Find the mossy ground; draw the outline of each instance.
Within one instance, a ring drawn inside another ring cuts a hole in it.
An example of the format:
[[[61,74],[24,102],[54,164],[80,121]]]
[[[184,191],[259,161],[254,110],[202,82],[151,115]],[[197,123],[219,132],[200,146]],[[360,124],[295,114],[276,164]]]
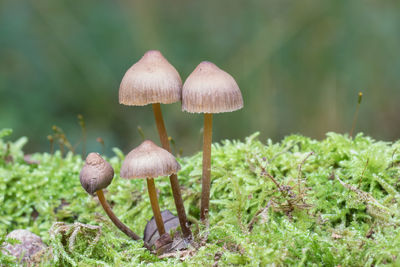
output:
[[[4,242],[4,236],[13,229],[24,228],[38,234],[51,249],[53,255],[43,255],[41,266],[131,266],[146,265],[163,266],[212,265],[217,261],[219,266],[234,265],[264,266],[269,264],[284,265],[364,266],[391,264],[400,266],[400,141],[393,143],[375,141],[360,134],[352,139],[345,135],[329,133],[324,140],[318,141],[299,135],[289,136],[279,143],[262,142],[257,139],[257,133],[249,137],[243,142],[227,141],[212,146],[212,177],[210,227],[207,233],[203,227],[193,224],[192,228],[199,243],[207,237],[205,245],[184,259],[172,258],[161,259],[145,250],[140,243],[130,240],[112,225],[98,203],[81,188],[78,176],[83,163],[81,156],[70,153],[62,158],[59,151],[52,155],[46,153],[32,155],[41,164],[28,164],[24,161],[22,148],[27,139],[23,138],[14,142],[4,141],[8,131],[1,131],[0,144],[0,242]],[[116,175],[105,195],[118,217],[141,236],[146,223],[152,216],[144,180],[123,180],[118,175],[123,155],[120,150],[115,149],[115,156],[108,159],[114,168]],[[183,169],[178,173],[186,208],[191,218],[198,218],[201,186],[201,152],[191,157],[179,159]],[[158,178],[155,183],[160,192],[160,208],[175,211],[168,179]],[[71,228],[68,224],[78,223],[100,225],[102,230],[79,227]],[[12,265],[13,259],[0,253],[0,265]],[[65,222],[56,225],[49,231],[55,222]]]

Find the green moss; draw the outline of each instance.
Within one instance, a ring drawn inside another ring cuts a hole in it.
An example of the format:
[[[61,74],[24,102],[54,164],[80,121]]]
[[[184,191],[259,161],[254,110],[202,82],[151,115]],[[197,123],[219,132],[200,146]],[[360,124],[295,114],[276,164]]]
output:
[[[69,153],[63,159],[58,151],[53,156],[45,153],[32,156],[41,163],[30,165],[24,162],[22,148],[27,139],[22,138],[14,142],[3,141],[11,131],[3,130],[0,135],[0,237],[16,228],[25,228],[41,236],[52,249],[54,257],[43,257],[42,266],[129,266],[148,265],[163,266],[212,265],[217,259],[219,266],[236,264],[254,266],[271,264],[288,265],[363,266],[390,264],[400,264],[400,151],[400,142],[390,143],[376,141],[361,134],[352,139],[345,135],[328,133],[326,139],[319,141],[297,135],[288,136],[281,143],[260,142],[255,133],[243,142],[228,140],[212,146],[212,183],[210,209],[210,229],[206,232],[204,227],[192,226],[198,242],[208,239],[204,246],[183,260],[172,258],[160,259],[143,249],[140,243],[130,240],[112,225],[97,202],[82,189],[79,182],[79,173],[83,163],[82,157]],[[106,194],[118,217],[136,232],[141,234],[147,221],[153,216],[143,180],[122,180],[118,175],[123,155],[120,150],[114,149],[116,156],[108,159],[114,168],[116,175]],[[201,152],[191,157],[178,159],[182,166],[179,176],[187,211],[191,217],[198,218],[201,186]],[[160,205],[162,209],[175,210],[168,179],[158,178],[155,183],[160,192]],[[86,228],[78,223],[102,226],[100,230]],[[11,260],[3,255],[0,258],[4,265]],[[53,225],[57,220],[65,223]]]

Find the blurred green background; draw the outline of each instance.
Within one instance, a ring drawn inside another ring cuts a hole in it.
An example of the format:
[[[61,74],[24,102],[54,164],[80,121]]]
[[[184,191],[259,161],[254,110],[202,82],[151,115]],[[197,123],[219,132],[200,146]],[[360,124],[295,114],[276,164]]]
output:
[[[158,49],[178,69],[183,81],[202,60],[209,60],[228,72],[236,79],[243,93],[245,108],[239,111],[214,116],[214,141],[229,138],[241,138],[259,130],[262,138],[270,137],[276,142],[289,133],[299,133],[315,138],[323,138],[327,130],[343,133],[350,131],[359,91],[364,93],[356,129],[378,139],[391,140],[400,138],[400,1],[353,0],[309,0],[277,1],[246,0],[168,1],[88,0],[82,1],[60,0],[1,0],[0,5],[0,127],[14,128],[14,137],[25,135],[30,139],[26,152],[49,151],[49,144],[45,136],[52,133],[52,124],[61,127],[73,144],[82,139],[77,114],[83,114],[88,132],[88,151],[101,151],[101,147],[96,141],[97,136],[104,138],[108,154],[115,145],[127,152],[142,140],[136,128],[140,125],[148,138],[158,141],[151,107],[127,107],[118,104],[118,88],[125,71],[149,49]],[[168,131],[185,156],[201,148],[202,116],[182,113],[179,104],[162,105]]]

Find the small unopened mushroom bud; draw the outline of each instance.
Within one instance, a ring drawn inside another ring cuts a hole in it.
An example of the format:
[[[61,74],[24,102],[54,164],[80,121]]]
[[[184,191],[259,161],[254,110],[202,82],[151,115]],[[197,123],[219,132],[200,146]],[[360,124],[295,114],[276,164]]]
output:
[[[114,171],[110,164],[106,161],[97,153],[90,153],[87,157],[84,165],[80,173],[80,181],[82,186],[89,194],[93,195],[97,191],[106,188],[110,184],[112,180],[114,175]]]
[[[102,189],[104,189],[110,184],[112,180],[114,175],[114,171],[111,165],[106,161],[97,153],[90,153],[87,157],[84,165],[80,173],[80,181],[82,186],[89,194],[93,195],[96,193],[99,201],[106,213],[115,225],[123,232],[130,237],[135,240],[140,240],[141,238],[118,219],[107,202]],[[144,247],[149,248],[148,244],[144,241]]]

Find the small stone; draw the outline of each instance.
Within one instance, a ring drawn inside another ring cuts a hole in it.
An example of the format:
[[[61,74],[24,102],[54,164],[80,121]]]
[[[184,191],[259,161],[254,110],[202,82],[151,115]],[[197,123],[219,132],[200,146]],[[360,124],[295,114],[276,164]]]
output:
[[[19,229],[13,231],[8,234],[6,238],[11,238],[20,241],[20,243],[14,245],[7,243],[4,245],[3,249],[11,255],[19,259],[22,257],[21,262],[29,262],[40,252],[46,248],[40,237],[34,234],[29,231],[23,229]]]
[[[193,245],[194,245],[194,241],[193,243],[192,241],[182,237],[181,232],[176,232],[174,236],[173,241],[169,250],[169,252],[184,250],[188,248],[190,244]]]
[[[154,217],[152,217],[152,218],[146,225],[144,232],[144,241],[145,241],[151,246],[155,245],[156,240],[160,238]],[[165,226],[165,230],[168,234],[171,230],[174,230],[178,228],[180,224],[179,225],[179,221],[178,217],[174,216],[169,210],[165,210],[161,212],[161,215]]]
[[[164,246],[164,245],[172,243],[172,239],[170,235],[168,233],[164,233],[155,243],[156,249],[158,249],[160,247]]]
[[[179,231],[175,231],[173,238],[168,234],[172,231],[176,230],[180,225],[179,218],[175,216],[168,210],[161,211],[161,213],[163,220],[166,233],[160,237],[159,235],[154,217],[148,222],[145,228],[144,235],[144,239],[149,245],[151,247],[154,245],[158,256],[159,255],[167,254],[187,249],[191,245],[195,244],[193,241],[182,237],[182,233]]]
[[[155,248],[157,252],[157,256],[158,255],[164,254],[167,251],[169,251],[173,241],[172,240],[171,236],[167,233],[164,233],[160,238],[156,240],[155,244]]]

